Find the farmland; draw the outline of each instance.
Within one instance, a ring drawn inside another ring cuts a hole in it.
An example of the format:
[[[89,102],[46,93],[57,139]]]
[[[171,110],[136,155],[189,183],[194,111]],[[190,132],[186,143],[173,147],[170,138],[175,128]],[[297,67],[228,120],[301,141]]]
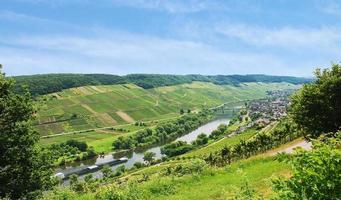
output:
[[[179,115],[179,109],[189,109],[193,111],[211,107],[219,105],[223,103],[234,103],[252,99],[263,98],[266,96],[266,91],[291,88],[297,88],[297,85],[285,83],[247,83],[236,86],[230,85],[216,85],[211,83],[193,82],[194,83],[171,86],[160,87],[151,89],[144,89],[133,84],[108,85],[104,86],[88,86],[68,89],[61,92],[50,94],[42,98],[41,103],[41,108],[38,113],[35,127],[41,135],[49,135],[73,131],[93,129],[101,127],[107,127],[132,123],[135,121],[150,121],[175,117]]]

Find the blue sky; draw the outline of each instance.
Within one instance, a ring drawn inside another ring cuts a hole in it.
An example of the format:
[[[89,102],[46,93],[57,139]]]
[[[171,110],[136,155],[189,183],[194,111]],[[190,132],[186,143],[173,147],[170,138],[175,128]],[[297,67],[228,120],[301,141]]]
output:
[[[90,0],[1,0],[0,7],[0,63],[4,65],[4,71],[9,75],[20,75],[44,73],[108,73],[112,74],[147,73],[190,74],[250,74],[257,73],[279,75],[312,76],[313,69],[317,67],[328,67],[331,62],[339,63],[341,59],[341,1],[295,0],[266,0],[262,1],[254,0]]]

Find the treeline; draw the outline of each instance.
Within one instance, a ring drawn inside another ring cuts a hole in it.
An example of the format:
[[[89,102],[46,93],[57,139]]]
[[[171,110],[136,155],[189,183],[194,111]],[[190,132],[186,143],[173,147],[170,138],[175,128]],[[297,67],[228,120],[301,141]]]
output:
[[[167,141],[171,140],[186,134],[208,121],[211,117],[211,112],[206,110],[195,114],[189,114],[185,115],[178,119],[173,122],[170,122],[163,124],[158,125],[154,130],[148,128],[144,130],[140,131],[133,135],[126,137],[121,136],[113,142],[113,149],[116,150],[125,149],[129,149],[137,147],[147,147],[159,143],[163,143]]]
[[[72,139],[71,139],[64,142],[57,144],[53,144],[47,148],[50,151],[53,158],[55,164],[58,165],[62,165],[66,163],[67,162],[69,162],[77,160],[85,160],[96,156],[97,154],[93,148],[94,147],[88,147],[87,143],[85,142],[79,141]]]
[[[126,82],[125,78],[118,76],[114,75],[98,74],[45,74],[41,75],[19,76],[13,77],[16,82],[14,90],[19,93],[23,92],[22,86],[27,86],[31,94],[35,96],[40,95],[52,93],[61,91],[64,89],[89,85],[107,85],[127,83]]]
[[[26,85],[33,96],[40,95],[61,91],[70,88],[91,85],[107,85],[129,83],[133,83],[145,89],[148,89],[163,86],[167,86],[188,83],[195,81],[209,82],[220,85],[237,85],[241,83],[254,82],[263,82],[267,83],[284,82],[295,84],[299,84],[311,82],[313,79],[285,76],[250,75],[217,75],[213,76],[195,75],[172,75],[150,74],[134,74],[123,76],[104,74],[44,74],[42,75],[19,76],[13,77],[16,81],[15,90],[19,93],[23,91],[22,86]]]

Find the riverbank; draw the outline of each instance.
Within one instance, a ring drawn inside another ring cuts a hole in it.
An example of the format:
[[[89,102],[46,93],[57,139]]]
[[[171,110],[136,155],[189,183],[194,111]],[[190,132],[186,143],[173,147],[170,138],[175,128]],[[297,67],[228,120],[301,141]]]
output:
[[[133,167],[135,162],[144,162],[143,157],[145,152],[151,152],[155,153],[155,159],[159,159],[163,157],[161,153],[161,147],[165,144],[142,150],[133,150],[124,152],[120,152],[112,154],[112,153],[104,155],[103,157],[99,157],[95,159],[92,159],[84,161],[75,162],[69,165],[57,168],[56,172],[61,173],[68,173],[78,167],[82,166],[82,167],[86,166],[97,165],[110,162],[115,159],[119,159],[123,157],[127,157],[128,161],[122,164],[116,165],[109,167],[113,170],[117,169],[120,166],[124,166],[125,168],[129,168]],[[231,117],[219,117],[208,122],[202,125],[196,129],[185,135],[175,140],[185,141],[189,143],[195,140],[197,136],[202,133],[209,135],[214,130],[221,124],[228,124]],[[93,177],[98,178],[102,178],[102,173],[98,171],[93,173]]]

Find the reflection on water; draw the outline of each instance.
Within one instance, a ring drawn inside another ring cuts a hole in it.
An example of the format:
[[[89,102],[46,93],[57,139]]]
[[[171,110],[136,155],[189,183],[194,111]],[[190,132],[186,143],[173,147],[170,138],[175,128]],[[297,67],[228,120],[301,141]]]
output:
[[[124,157],[128,157],[128,162],[117,165],[110,167],[114,170],[119,166],[123,165],[127,168],[131,168],[135,162],[143,162],[143,157],[145,152],[150,151],[148,152],[153,152],[156,154],[155,158],[162,158],[161,149],[162,144],[158,146],[152,148],[132,151],[124,151],[113,154],[108,154],[104,156],[84,161],[75,162],[67,166],[58,168],[56,172],[67,172],[72,169],[76,167],[83,166],[88,166],[96,164],[106,163],[114,159],[118,159]],[[209,122],[203,125],[191,132],[175,140],[178,141],[186,141],[188,144],[195,140],[199,134],[203,133],[207,135],[210,135],[212,131],[216,129],[221,124],[228,124],[230,119],[231,118],[224,116],[226,117],[220,117]],[[101,178],[102,173],[99,171],[92,174],[96,178]]]

